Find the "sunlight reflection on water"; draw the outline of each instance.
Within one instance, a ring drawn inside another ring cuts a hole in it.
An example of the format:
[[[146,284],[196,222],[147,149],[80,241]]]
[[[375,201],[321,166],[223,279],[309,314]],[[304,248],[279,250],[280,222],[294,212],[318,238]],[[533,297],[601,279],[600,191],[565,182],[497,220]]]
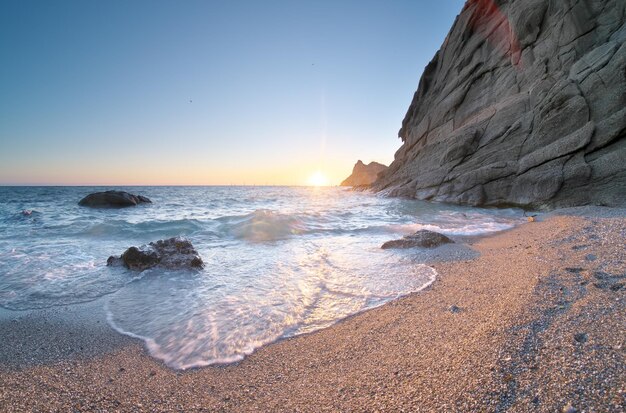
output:
[[[262,345],[280,338],[313,331],[327,326],[347,316],[425,287],[435,279],[435,270],[420,263],[410,251],[380,250],[381,243],[425,227],[451,235],[478,234],[508,229],[523,219],[517,210],[482,210],[387,198],[335,188],[241,187],[148,187],[129,190],[152,198],[154,204],[122,210],[94,210],[76,206],[78,199],[97,188],[0,188],[0,305],[9,309],[27,309],[72,304],[104,297],[110,324],[120,332],[144,339],[151,354],[177,369],[236,361]],[[139,278],[125,269],[105,267],[107,256],[121,253],[130,246],[179,235],[189,237],[207,266],[200,272],[145,271]],[[31,217],[16,213],[24,209],[34,210]]]

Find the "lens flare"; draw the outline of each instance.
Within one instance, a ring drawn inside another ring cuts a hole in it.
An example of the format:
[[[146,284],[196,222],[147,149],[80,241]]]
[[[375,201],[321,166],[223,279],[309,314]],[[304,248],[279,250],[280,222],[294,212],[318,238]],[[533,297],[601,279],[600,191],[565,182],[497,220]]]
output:
[[[320,171],[315,171],[309,178],[307,182],[309,186],[328,186],[329,182],[326,176]]]
[[[480,36],[484,36],[489,43],[494,47],[503,47],[505,52],[511,59],[512,65],[521,69],[521,48],[518,40],[509,18],[501,10],[495,0],[473,0],[473,2],[468,2],[468,6],[471,5],[475,7],[474,11],[469,20],[469,27]]]

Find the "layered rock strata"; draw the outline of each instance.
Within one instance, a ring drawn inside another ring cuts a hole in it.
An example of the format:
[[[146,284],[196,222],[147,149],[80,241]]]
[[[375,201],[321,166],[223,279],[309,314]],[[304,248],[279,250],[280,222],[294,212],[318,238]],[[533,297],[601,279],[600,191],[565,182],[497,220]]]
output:
[[[555,207],[587,204],[622,205],[626,203],[626,3],[622,0],[587,1],[583,0],[470,0],[465,5],[440,49],[425,69],[399,133],[403,143],[388,170],[382,173],[372,187],[389,195],[462,204],[489,206],[515,205],[532,208]]]

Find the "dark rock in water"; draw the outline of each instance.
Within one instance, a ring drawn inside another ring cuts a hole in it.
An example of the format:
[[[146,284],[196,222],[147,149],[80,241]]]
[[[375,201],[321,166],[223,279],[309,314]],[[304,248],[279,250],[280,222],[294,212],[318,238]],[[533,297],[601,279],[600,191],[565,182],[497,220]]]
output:
[[[341,183],[341,186],[349,186],[358,187],[362,189],[369,186],[376,180],[379,173],[386,170],[388,166],[375,162],[371,162],[366,165],[360,160],[358,160],[354,167],[351,175]]]
[[[134,246],[127,249],[119,258],[111,256],[107,261],[107,265],[114,265],[118,262],[130,269],[141,271],[150,268],[159,264],[160,260],[158,254],[149,245],[146,249],[146,245],[138,248]]]
[[[84,206],[98,208],[118,208],[134,206],[143,203],[151,203],[151,200],[146,197],[139,195],[134,195],[124,191],[120,191],[110,190],[111,191],[99,192],[90,194],[79,201],[79,205]]]
[[[546,208],[590,204],[614,206],[626,204],[626,27],[625,20],[626,2],[622,0],[589,1],[503,0],[494,1],[468,0],[453,25],[442,46],[425,69],[399,132],[402,143],[389,167],[371,187],[376,191],[383,191],[389,195],[461,204],[488,206],[515,205],[532,208]]]
[[[39,217],[42,215],[39,211],[25,209],[7,216],[1,219],[0,220],[2,222],[37,222]]]
[[[401,239],[388,241],[381,246],[382,249],[399,248],[410,248],[417,247],[432,248],[449,243],[454,243],[454,241],[442,234],[427,230],[420,230],[413,234],[406,236]]]
[[[156,266],[168,269],[198,269],[203,267],[204,263],[189,240],[179,237],[156,241],[139,247],[132,246],[128,249],[119,257],[112,256],[107,259],[107,266],[115,266],[122,265],[132,270],[138,271],[142,271]]]

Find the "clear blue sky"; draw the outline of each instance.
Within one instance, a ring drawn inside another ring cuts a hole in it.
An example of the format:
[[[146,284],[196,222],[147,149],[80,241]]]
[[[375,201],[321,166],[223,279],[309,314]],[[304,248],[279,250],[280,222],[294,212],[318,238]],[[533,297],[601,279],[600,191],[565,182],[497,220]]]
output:
[[[0,2],[0,184],[301,184],[313,171],[320,170],[335,184],[350,172],[355,160],[390,162],[401,141],[396,136],[425,65],[439,48],[465,0],[349,1],[5,1]]]

